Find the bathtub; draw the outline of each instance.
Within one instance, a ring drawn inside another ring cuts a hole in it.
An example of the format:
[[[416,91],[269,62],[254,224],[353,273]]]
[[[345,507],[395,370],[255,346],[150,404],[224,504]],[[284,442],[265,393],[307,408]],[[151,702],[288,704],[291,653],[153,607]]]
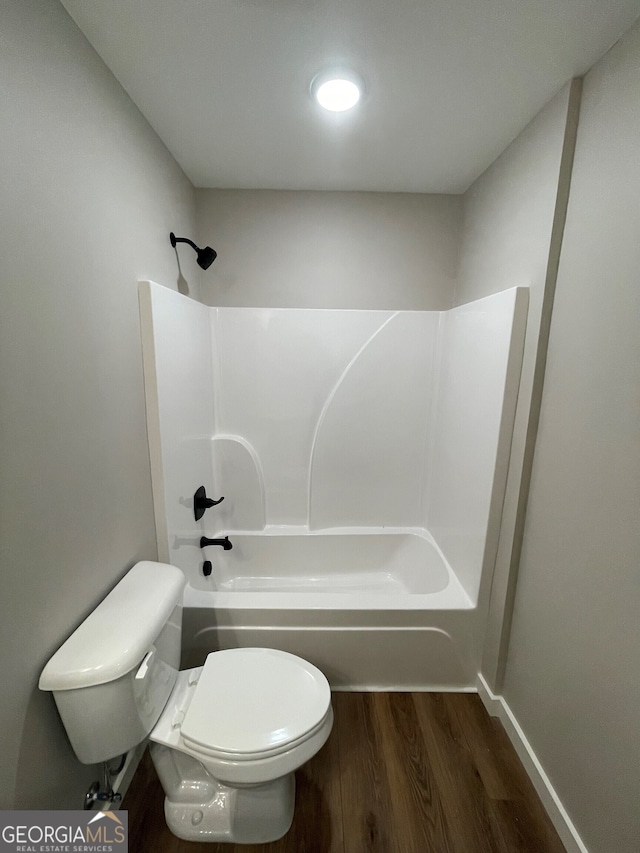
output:
[[[308,659],[324,671],[334,689],[474,690],[478,665],[477,608],[466,593],[432,537],[425,529],[385,528],[345,528],[309,532],[303,528],[270,527],[261,532],[227,532],[234,548],[228,552],[214,545],[205,549],[205,558],[212,562],[212,575],[191,580],[185,589],[183,623],[183,667],[200,665],[209,652],[224,648],[260,646],[284,649]]]
[[[319,607],[393,609],[434,607],[469,609],[473,605],[432,537],[425,530],[399,528],[343,528],[310,532],[296,528],[274,527],[258,533],[232,532],[228,534],[234,548],[228,552],[214,545],[205,549],[206,558],[212,562],[212,575],[198,581],[198,588],[215,592],[217,606],[274,606],[274,600],[270,596],[277,593],[278,607]]]

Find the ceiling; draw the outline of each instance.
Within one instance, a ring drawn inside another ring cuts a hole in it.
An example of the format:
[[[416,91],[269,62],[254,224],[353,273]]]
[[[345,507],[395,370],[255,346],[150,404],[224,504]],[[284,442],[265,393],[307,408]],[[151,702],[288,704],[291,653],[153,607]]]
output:
[[[67,10],[197,187],[295,189],[322,189],[456,193],[464,191],[570,77],[583,74],[640,16],[640,0],[61,0]],[[308,87],[315,74],[335,63],[351,67],[365,79],[365,99],[350,113],[328,114],[310,100]]]

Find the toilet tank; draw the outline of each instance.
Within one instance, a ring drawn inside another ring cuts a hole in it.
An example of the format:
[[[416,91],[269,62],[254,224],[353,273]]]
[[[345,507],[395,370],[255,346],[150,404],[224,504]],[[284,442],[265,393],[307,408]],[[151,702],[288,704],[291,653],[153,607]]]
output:
[[[167,564],[145,561],[135,565],[57,651],[44,668],[39,681],[39,689],[53,693],[60,715],[76,755],[82,763],[93,764],[121,755],[144,740],[155,724],[173,688],[179,668],[182,624],[182,599],[185,580],[181,570]]]

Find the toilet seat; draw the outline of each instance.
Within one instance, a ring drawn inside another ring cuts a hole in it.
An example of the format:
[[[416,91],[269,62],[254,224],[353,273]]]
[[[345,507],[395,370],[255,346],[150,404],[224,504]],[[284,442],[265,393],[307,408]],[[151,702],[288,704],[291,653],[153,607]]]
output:
[[[294,749],[312,738],[326,726],[329,717],[333,716],[330,708],[317,725],[295,740],[274,748],[252,753],[234,753],[193,743],[184,738],[182,740],[189,749],[191,754],[200,756],[203,760],[209,758],[225,762],[232,762],[236,764],[253,762],[281,755]]]
[[[182,740],[192,751],[221,760],[239,762],[258,760],[286,752],[313,736],[325,725],[330,711],[330,688],[325,676],[313,665],[294,655],[274,649],[256,648],[239,648],[212,653],[208,656],[180,726]]]

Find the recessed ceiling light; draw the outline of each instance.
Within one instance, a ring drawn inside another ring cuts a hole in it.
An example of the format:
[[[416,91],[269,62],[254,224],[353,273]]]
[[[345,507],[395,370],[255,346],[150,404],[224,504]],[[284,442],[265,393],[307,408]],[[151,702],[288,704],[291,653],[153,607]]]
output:
[[[362,96],[363,84],[361,78],[353,72],[342,70],[327,71],[316,76],[312,82],[311,91],[313,96],[323,108],[335,112],[342,112],[350,109],[356,105]]]

